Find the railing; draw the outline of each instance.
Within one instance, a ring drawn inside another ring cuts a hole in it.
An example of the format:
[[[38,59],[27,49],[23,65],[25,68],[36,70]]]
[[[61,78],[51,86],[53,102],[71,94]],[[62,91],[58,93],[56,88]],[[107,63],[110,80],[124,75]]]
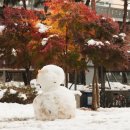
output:
[[[96,12],[99,14],[106,15],[104,16],[112,17],[116,20],[118,21],[122,21],[123,15],[123,9],[118,8],[114,8],[110,6],[109,7],[105,7],[101,6],[97,5],[99,6],[96,6]],[[128,10],[127,15],[127,21],[130,21],[130,10]]]

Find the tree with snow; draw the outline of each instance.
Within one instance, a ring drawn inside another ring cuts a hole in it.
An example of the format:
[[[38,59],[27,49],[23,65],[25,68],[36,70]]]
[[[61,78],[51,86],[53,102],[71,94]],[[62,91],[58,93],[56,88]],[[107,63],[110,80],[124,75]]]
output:
[[[91,30],[90,25],[92,23],[97,19],[96,14],[83,4],[83,2],[77,2],[68,0],[64,2],[64,1],[59,0],[58,2],[56,1],[52,1],[50,4],[51,15],[49,19],[46,20],[47,24],[49,23],[52,27],[51,30],[52,32],[57,34],[62,37],[63,37],[65,45],[64,51],[60,54],[59,59],[61,59],[61,61],[59,62],[64,69],[65,69],[66,79],[66,86],[68,86],[68,80],[67,82],[68,76],[68,71],[73,70],[75,71],[83,69],[87,66],[84,65],[86,64],[85,59],[83,56],[81,56],[79,44],[85,41],[86,38],[92,35],[93,35],[93,31]],[[73,62],[70,61],[70,59],[73,59]],[[83,64],[83,60],[84,58],[84,62]]]
[[[3,14],[4,18],[2,19],[1,17],[1,28],[2,32],[0,36],[0,43],[1,41],[0,48],[1,54],[3,54],[2,58],[5,60],[6,64],[6,66],[11,67],[16,67],[25,68],[26,72],[25,74],[25,78],[26,80],[25,85],[28,85],[30,82],[30,74],[29,70],[32,65],[33,57],[35,54],[31,51],[29,47],[34,44],[42,43],[41,42],[42,38],[47,36],[46,35],[44,32],[46,31],[46,27],[45,29],[44,25],[40,24],[40,21],[37,15],[35,14],[39,12],[37,12],[30,10],[21,9],[8,7],[6,8],[4,8]]]
[[[95,37],[93,37],[97,40],[90,39],[92,40],[85,41],[87,42],[82,46],[83,48],[83,53],[86,54],[93,63],[94,65],[94,74],[92,86],[92,109],[95,110],[100,106],[99,93],[98,83],[97,74],[97,68],[100,66],[102,66],[106,68],[107,69],[114,68],[127,67],[127,59],[126,50],[125,50],[123,45],[118,44],[113,40],[113,35],[118,33],[118,26],[111,18],[107,18],[100,16],[98,21],[95,26]]]

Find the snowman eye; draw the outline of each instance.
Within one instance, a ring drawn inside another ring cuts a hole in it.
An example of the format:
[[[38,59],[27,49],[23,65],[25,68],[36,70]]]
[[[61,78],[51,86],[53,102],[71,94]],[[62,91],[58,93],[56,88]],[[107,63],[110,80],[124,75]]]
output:
[[[41,85],[40,84],[36,84],[40,87],[41,89]]]

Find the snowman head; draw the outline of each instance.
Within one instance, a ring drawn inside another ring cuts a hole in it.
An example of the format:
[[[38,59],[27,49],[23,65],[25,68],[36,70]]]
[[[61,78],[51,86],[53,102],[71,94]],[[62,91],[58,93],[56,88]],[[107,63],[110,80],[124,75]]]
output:
[[[65,76],[63,69],[61,67],[54,65],[48,65],[44,66],[40,71],[39,69],[37,77],[37,82],[39,83],[41,87],[44,91],[49,90],[53,90],[60,86],[60,84],[64,82]]]

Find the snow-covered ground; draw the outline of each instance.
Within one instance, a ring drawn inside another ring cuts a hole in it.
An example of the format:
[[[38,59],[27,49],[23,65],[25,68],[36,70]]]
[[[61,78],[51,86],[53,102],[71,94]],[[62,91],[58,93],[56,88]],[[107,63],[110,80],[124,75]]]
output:
[[[130,130],[130,108],[104,108],[106,109],[101,108],[97,111],[92,111],[88,109],[84,110],[81,110],[77,109],[76,113],[76,117],[72,119],[59,119],[52,121],[41,121],[35,120],[34,115],[33,108],[32,104],[26,105],[22,105],[14,103],[0,103],[0,130],[109,130]]]

